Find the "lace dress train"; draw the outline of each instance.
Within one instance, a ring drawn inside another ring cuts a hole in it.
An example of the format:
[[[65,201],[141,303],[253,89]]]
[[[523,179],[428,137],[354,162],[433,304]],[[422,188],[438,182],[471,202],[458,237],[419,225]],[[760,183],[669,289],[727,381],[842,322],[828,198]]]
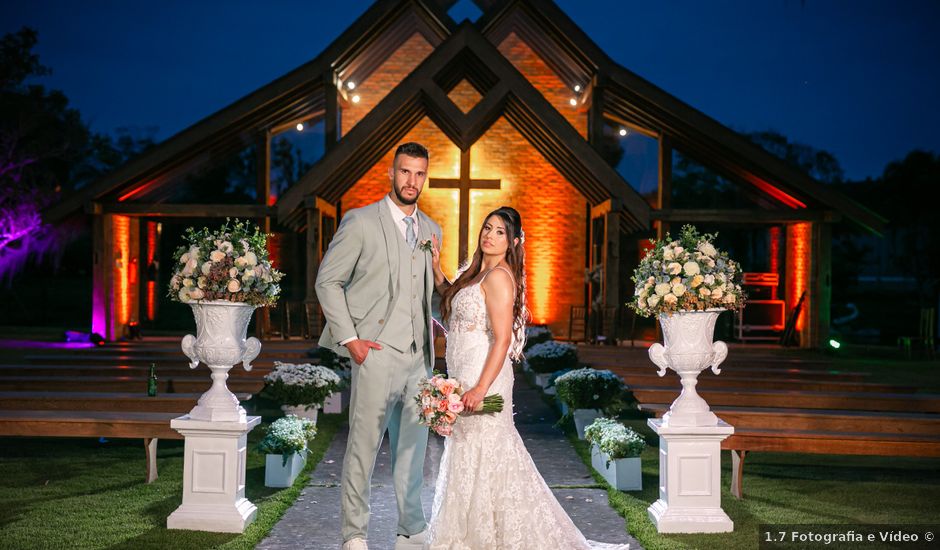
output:
[[[446,438],[436,486],[429,529],[429,550],[613,549],[625,550],[630,546],[598,543],[587,541],[565,512],[537,470],[513,422],[513,369],[508,357],[487,394],[501,394],[505,401],[502,413],[463,416],[455,425],[452,436]],[[480,283],[463,288],[452,300],[453,311],[447,336],[446,359],[449,377],[458,379],[465,388],[472,388],[478,380],[492,340],[492,335]]]

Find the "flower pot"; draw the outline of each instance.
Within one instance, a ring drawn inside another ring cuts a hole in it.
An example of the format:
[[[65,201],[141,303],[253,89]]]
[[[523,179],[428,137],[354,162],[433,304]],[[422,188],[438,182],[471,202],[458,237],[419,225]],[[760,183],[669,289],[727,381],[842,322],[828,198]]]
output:
[[[605,452],[598,450],[600,455],[599,460],[600,469],[598,470],[609,484],[617,490],[626,491],[631,491],[642,490],[642,482],[641,457],[635,457],[616,459],[611,459]]]
[[[292,453],[285,464],[282,454],[267,454],[265,465],[265,480],[264,485],[267,487],[290,487],[296,478],[302,471],[306,463],[306,459],[303,453]]]
[[[675,427],[717,426],[718,420],[705,401],[697,393],[695,388],[699,373],[710,366],[715,374],[720,374],[719,365],[727,358],[728,349],[726,343],[719,341],[713,341],[715,322],[723,309],[711,309],[704,311],[680,311],[671,315],[661,314],[659,320],[663,330],[664,344],[655,343],[649,348],[650,359],[659,367],[658,376],[664,376],[668,367],[673,370],[680,376],[682,387],[681,394],[673,403],[663,418],[663,425]]]
[[[221,300],[209,302],[191,302],[197,329],[197,336],[187,335],[182,339],[182,351],[190,360],[190,368],[195,369],[201,362],[206,364],[211,371],[212,387],[201,396],[196,407],[190,413],[190,418],[196,420],[246,422],[246,414],[235,395],[228,389],[225,382],[228,377],[228,371],[237,363],[242,362],[246,372],[251,370],[251,362],[259,355],[261,347],[260,341],[253,337],[246,339],[247,327],[256,306],[248,304]]]
[[[321,406],[315,406],[308,409],[304,406],[296,406],[282,405],[281,408],[285,415],[294,415],[300,418],[305,418],[316,424],[318,416],[319,408]]]
[[[565,416],[569,413],[569,408],[565,402],[558,398],[557,393],[556,394],[556,402],[561,416]]]
[[[332,393],[325,401],[323,407],[323,412],[326,414],[338,414],[343,412],[344,404],[349,402],[349,390],[343,390],[341,391]]]
[[[602,416],[602,412],[597,409],[575,409],[572,414],[579,439],[584,440],[584,428],[594,422],[594,420]]]

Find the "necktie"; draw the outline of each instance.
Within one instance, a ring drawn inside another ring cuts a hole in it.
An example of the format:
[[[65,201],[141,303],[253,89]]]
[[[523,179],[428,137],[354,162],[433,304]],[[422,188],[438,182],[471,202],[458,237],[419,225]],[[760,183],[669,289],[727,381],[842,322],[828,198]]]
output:
[[[413,250],[415,247],[417,242],[417,238],[414,227],[414,220],[411,216],[407,216],[403,219],[406,224],[406,241],[409,247]]]

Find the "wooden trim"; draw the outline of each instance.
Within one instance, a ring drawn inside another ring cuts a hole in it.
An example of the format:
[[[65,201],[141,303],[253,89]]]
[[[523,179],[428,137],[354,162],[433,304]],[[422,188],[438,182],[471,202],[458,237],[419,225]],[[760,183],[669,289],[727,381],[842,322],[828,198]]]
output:
[[[155,203],[95,203],[90,204],[89,213],[96,214],[115,214],[133,216],[160,217],[195,217],[218,218],[230,217],[247,218],[261,218],[275,215],[276,209],[270,206],[258,204],[177,204]]]
[[[650,218],[654,220],[669,223],[693,222],[708,223],[757,224],[787,223],[807,221],[833,223],[840,220],[839,214],[833,211],[805,210],[771,210],[749,209],[666,209],[651,210]]]

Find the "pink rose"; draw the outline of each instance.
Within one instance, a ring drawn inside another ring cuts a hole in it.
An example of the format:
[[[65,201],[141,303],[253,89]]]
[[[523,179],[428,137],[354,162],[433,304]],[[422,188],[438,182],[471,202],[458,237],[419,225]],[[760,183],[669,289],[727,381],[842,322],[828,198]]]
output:
[[[455,413],[459,413],[463,411],[464,407],[463,403],[460,400],[455,402],[450,402],[448,407],[449,411]]]
[[[444,425],[439,427],[434,431],[440,435],[445,437],[452,435],[452,431],[453,429],[451,425]]]

